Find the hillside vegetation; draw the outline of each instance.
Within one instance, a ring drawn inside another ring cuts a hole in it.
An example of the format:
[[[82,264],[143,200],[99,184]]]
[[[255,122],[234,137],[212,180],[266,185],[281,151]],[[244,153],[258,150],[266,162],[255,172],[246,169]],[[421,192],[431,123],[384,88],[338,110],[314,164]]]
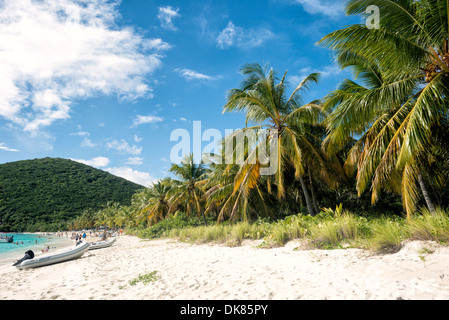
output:
[[[56,158],[43,158],[13,162],[0,165],[0,231],[49,231],[63,228],[68,221],[74,218],[87,208],[99,209],[110,201],[126,205],[130,204],[132,195],[138,190],[144,187],[98,169],[71,160]]]

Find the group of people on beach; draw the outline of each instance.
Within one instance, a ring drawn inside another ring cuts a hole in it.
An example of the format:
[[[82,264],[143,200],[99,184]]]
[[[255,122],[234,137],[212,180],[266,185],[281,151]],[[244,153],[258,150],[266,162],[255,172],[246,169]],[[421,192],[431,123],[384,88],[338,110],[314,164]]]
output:
[[[121,229],[115,230],[110,230],[106,231],[106,229],[103,230],[96,231],[94,230],[89,230],[89,236],[102,238],[102,240],[106,240],[106,239],[108,235],[110,236],[115,233],[119,235],[123,234]],[[75,240],[76,245],[77,245],[83,242],[87,237],[86,231],[84,229],[82,233],[74,232],[71,233],[70,238],[71,240]],[[69,237],[69,235],[67,231],[64,232],[60,231],[55,234],[59,237]],[[43,254],[44,253],[48,252],[50,248],[48,245],[46,248],[41,250]],[[22,240],[20,244],[23,244]],[[19,245],[19,242],[15,243]],[[37,241],[36,239],[36,243],[37,245]]]
[[[88,230],[89,234],[89,236],[94,237],[104,237],[109,235],[109,236],[115,233],[121,234],[122,230],[118,229],[118,230],[113,229],[106,231],[106,229],[102,230]],[[85,230],[84,229],[82,233],[74,232],[71,233],[70,238],[72,240],[81,241],[85,239],[86,239],[87,235]],[[61,231],[57,233],[58,238],[59,237],[63,237],[61,236],[69,237],[69,235],[67,231],[63,232]]]

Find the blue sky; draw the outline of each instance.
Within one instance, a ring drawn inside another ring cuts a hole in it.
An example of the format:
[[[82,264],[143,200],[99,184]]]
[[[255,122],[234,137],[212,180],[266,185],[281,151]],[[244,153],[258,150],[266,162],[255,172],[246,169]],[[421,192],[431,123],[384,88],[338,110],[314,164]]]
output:
[[[288,70],[288,79],[293,88],[310,72],[322,72],[322,80],[306,95],[306,101],[320,98],[336,87],[340,80],[349,75],[334,65],[329,51],[314,45],[325,35],[334,30],[360,21],[343,14],[342,1],[318,0],[217,1],[87,0],[0,0],[0,163],[46,157],[58,157],[76,160],[147,186],[156,179],[167,176],[170,165],[170,150],[177,143],[169,140],[174,129],[182,128],[192,132],[193,121],[201,121],[202,129],[215,128],[224,133],[226,129],[237,129],[245,125],[241,114],[221,114],[228,90],[238,87],[242,78],[238,70],[246,63],[268,64],[282,74]]]

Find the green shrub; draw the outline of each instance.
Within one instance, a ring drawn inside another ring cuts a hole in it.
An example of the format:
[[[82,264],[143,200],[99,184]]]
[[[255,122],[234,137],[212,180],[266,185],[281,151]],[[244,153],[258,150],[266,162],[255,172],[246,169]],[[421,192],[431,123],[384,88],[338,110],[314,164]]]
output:
[[[157,276],[158,271],[154,271],[152,272],[147,274],[141,275],[134,279],[129,281],[129,285],[133,286],[140,282],[141,282],[145,285],[151,282],[154,282],[158,280],[159,278],[158,274]]]
[[[320,222],[314,225],[311,225],[310,233],[311,243],[320,247],[341,247],[345,243],[353,243],[358,237],[359,223],[360,225],[359,219],[354,215],[347,211],[340,211],[342,206],[338,207],[336,212],[325,210],[320,215]]]
[[[440,208],[436,208],[434,214],[431,214],[427,207],[421,210],[422,215],[414,215],[408,225],[410,235],[412,239],[421,240],[430,240],[440,242],[449,242],[449,214],[444,210]]]
[[[390,253],[399,251],[401,247],[401,242],[406,239],[407,230],[404,224],[398,221],[394,221],[390,219],[383,218],[372,222],[373,234],[369,241],[369,247],[377,251],[386,252],[390,252]]]
[[[311,243],[315,245],[320,247],[335,246],[340,243],[339,230],[339,226],[335,221],[331,220],[327,220],[319,223],[311,229]]]
[[[203,220],[196,217],[189,217],[184,213],[177,213],[176,215],[172,216],[160,221],[154,225],[148,228],[141,229],[137,229],[129,230],[128,233],[133,234],[141,238],[150,239],[165,237],[169,235],[174,236],[180,230],[191,227],[195,227],[204,226]],[[208,223],[214,225],[216,222],[210,218],[208,218]]]
[[[358,224],[359,224],[356,218],[353,214],[347,212],[341,216],[339,218],[337,222],[339,226],[339,233],[341,237],[342,240],[355,240],[358,236]]]

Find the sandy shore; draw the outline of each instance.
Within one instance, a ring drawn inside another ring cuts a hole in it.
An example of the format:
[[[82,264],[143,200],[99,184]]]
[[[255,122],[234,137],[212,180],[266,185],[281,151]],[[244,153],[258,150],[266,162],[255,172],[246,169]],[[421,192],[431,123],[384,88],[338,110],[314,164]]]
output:
[[[373,299],[377,300],[412,299],[449,299],[449,247],[438,246],[431,242],[407,242],[399,253],[384,255],[377,255],[358,249],[332,250],[298,250],[298,243],[292,242],[281,248],[261,249],[252,243],[237,247],[228,247],[217,245],[194,245],[167,240],[143,240],[130,236],[120,236],[112,247],[88,252],[79,259],[50,266],[20,271],[11,266],[0,266],[0,300],[27,299],[35,300],[44,299],[93,300],[109,299],[222,300],[274,300]],[[140,282],[132,286],[128,281],[155,271],[157,281],[145,284]]]

